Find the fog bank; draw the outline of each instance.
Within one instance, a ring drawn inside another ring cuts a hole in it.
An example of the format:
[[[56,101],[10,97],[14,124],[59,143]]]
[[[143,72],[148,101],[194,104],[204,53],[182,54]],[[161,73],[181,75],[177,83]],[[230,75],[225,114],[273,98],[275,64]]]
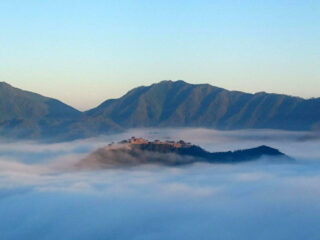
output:
[[[0,239],[12,240],[21,239],[77,239],[81,240],[102,239],[224,239],[319,239],[318,224],[320,220],[320,141],[318,137],[308,133],[268,131],[232,131],[224,132],[201,129],[135,129],[123,134],[57,144],[42,144],[30,142],[10,143],[0,143]],[[278,164],[267,160],[232,165],[228,164],[195,164],[185,167],[172,167],[146,166],[127,169],[114,169],[94,171],[74,171],[73,166],[90,152],[111,142],[125,139],[132,136],[158,139],[187,140],[210,151],[221,151],[248,148],[264,144],[274,147],[297,159],[295,163]]]

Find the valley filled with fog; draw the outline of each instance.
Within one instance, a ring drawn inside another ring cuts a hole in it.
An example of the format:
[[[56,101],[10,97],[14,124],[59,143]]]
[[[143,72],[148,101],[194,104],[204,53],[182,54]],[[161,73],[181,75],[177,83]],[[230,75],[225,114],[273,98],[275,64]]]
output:
[[[146,239],[150,240],[173,239],[319,239],[320,203],[320,135],[308,132],[294,132],[270,130],[217,131],[205,129],[179,128],[169,129],[134,129],[124,133],[96,138],[59,143],[17,142],[0,142],[0,239],[49,239]],[[265,158],[257,161],[235,164],[217,164],[197,163],[189,166],[177,167],[168,167],[149,165],[139,167],[92,170],[78,170],[73,166],[91,152],[112,142],[117,142],[132,136],[141,137],[152,140],[183,140],[200,146],[208,151],[215,152],[243,149],[265,145],[276,148],[296,160],[292,162],[283,162]]]

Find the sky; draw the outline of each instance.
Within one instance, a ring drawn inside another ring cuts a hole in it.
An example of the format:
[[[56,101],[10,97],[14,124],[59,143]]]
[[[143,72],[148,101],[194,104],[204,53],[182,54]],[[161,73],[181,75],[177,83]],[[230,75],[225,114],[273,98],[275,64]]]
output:
[[[59,99],[81,110],[92,108],[107,99],[119,97],[134,87],[151,84],[163,80],[184,80],[190,83],[207,83],[232,90],[239,90],[253,93],[261,91],[290,94],[307,98],[320,96],[320,1],[275,0],[265,1],[255,1],[169,0],[153,1],[141,0],[137,1],[121,0],[114,1],[84,0],[72,1],[68,0],[36,1],[1,0],[0,8],[0,81],[5,81],[14,86]]]

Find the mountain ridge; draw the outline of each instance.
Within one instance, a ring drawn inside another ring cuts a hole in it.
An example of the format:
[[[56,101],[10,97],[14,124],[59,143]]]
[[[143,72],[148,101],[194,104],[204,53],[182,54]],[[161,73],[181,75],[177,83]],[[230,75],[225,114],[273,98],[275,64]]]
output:
[[[30,91],[27,91],[16,88],[5,82],[0,82],[0,137],[8,139],[53,139],[57,141],[71,140],[79,138],[89,137],[99,133],[99,123],[93,123],[94,121],[86,118],[84,114],[80,111],[56,99],[47,97]],[[104,122],[105,126],[112,126],[115,130],[117,127],[105,120]]]
[[[170,81],[163,81],[159,83],[136,88],[119,98],[105,101],[97,107],[86,112],[87,115],[91,117],[101,116],[108,117],[122,126],[126,128],[131,127],[153,127],[172,126],[207,127],[225,130],[251,128],[267,128],[291,130],[311,130],[314,126],[312,125],[320,121],[320,98],[305,99],[281,94],[272,94],[261,92],[254,94],[237,91],[231,91],[206,84],[189,84],[181,80],[176,82]],[[313,112],[313,116],[308,116]]]
[[[123,131],[128,128],[151,127],[200,127],[223,130],[246,129],[274,129],[307,131],[320,129],[320,98],[314,98],[306,99],[289,95],[259,92],[255,94],[229,90],[207,84],[190,84],[181,80],[177,81],[165,80],[151,85],[134,88],[119,98],[106,100],[95,108],[82,112],[56,99],[46,97],[36,93],[16,88],[5,82],[0,82],[0,136],[7,138],[40,139],[53,139],[58,141],[89,137]]]

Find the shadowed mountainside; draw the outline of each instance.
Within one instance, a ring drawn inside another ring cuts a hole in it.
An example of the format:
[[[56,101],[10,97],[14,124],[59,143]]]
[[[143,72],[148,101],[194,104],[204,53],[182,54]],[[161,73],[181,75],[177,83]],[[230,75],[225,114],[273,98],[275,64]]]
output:
[[[92,119],[88,118],[81,112],[55,99],[50,98],[31,92],[18,89],[6,83],[2,82],[0,84],[0,136],[12,139],[53,139],[57,141],[64,140],[70,140],[78,138],[87,137],[97,134],[104,129],[119,129],[119,127],[111,121],[107,119],[102,120],[98,118]]]

